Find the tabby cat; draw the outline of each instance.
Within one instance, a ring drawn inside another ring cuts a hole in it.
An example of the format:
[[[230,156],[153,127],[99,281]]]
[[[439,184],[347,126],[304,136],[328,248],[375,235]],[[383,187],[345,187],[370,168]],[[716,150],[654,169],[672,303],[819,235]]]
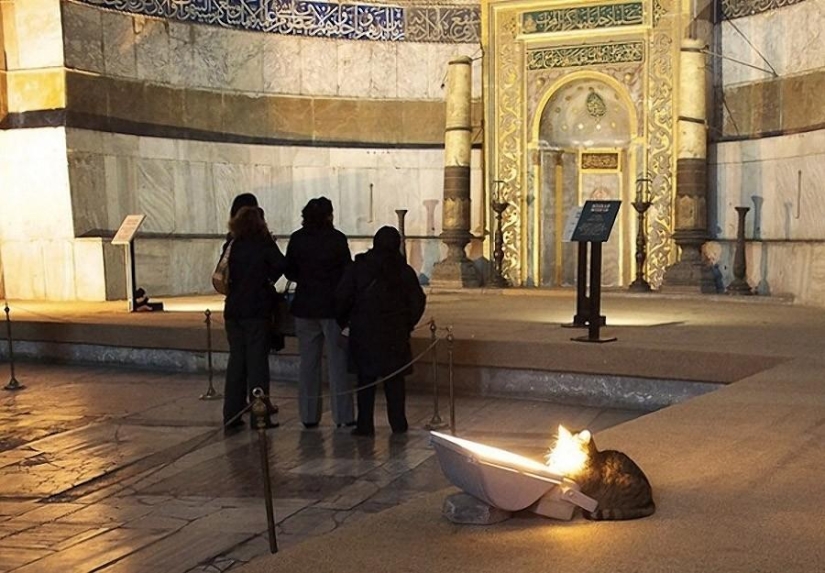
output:
[[[651,485],[641,468],[625,453],[614,450],[599,451],[589,431],[585,430],[573,436],[586,454],[585,466],[578,472],[569,476],[579,484],[581,492],[598,501],[598,508],[592,512],[583,511],[585,518],[592,520],[627,520],[640,518],[652,515],[655,511]]]

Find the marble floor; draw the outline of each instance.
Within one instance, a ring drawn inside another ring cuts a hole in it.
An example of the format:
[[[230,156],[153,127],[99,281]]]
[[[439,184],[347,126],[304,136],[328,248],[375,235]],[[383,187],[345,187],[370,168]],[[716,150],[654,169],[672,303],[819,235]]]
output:
[[[16,376],[27,388],[0,394],[0,572],[204,572],[225,572],[269,552],[258,432],[245,430],[225,435],[221,427],[221,400],[199,400],[208,385],[205,376],[106,368],[18,363]],[[367,514],[378,512],[449,486],[438,466],[424,426],[433,418],[433,395],[408,395],[409,434],[400,438],[389,433],[380,397],[376,409],[377,434],[374,439],[356,438],[334,427],[327,412],[319,428],[305,431],[297,416],[294,383],[273,383],[273,400],[280,405],[280,427],[266,432],[279,549],[283,549],[342,527],[349,527]],[[538,458],[544,453],[558,424],[598,431],[635,418],[641,412],[565,406],[545,402],[459,397],[455,405],[457,434]],[[439,412],[446,421],[448,408],[442,395]]]

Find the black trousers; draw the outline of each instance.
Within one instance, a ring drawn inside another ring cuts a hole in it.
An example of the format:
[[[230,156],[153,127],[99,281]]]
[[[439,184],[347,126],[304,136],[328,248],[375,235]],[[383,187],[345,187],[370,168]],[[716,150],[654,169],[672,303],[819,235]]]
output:
[[[387,417],[393,433],[403,433],[409,428],[405,414],[405,379],[403,375],[398,375],[383,382],[384,390],[387,406]],[[357,390],[357,429],[363,433],[374,433],[374,410],[376,387],[372,385],[378,378],[374,376],[366,376],[358,375],[358,388],[369,385],[369,387]]]
[[[265,394],[269,396],[270,377],[268,356],[270,347],[269,340],[270,332],[268,319],[225,319],[225,327],[229,348],[229,355],[224,392],[223,417],[225,423],[230,421],[241,412],[252,399],[252,390],[259,386]]]

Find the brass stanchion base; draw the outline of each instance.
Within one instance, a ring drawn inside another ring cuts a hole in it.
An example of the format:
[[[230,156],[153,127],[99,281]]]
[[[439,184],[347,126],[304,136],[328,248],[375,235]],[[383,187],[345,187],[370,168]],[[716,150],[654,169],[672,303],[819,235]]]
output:
[[[19,383],[13,375],[10,380],[3,388],[4,390],[11,391],[23,390],[26,386]]]
[[[211,385],[206,392],[199,397],[200,400],[214,400],[223,398],[223,395],[215,390]]]
[[[424,427],[428,430],[438,430],[446,428],[449,425],[436,413],[432,418]]]

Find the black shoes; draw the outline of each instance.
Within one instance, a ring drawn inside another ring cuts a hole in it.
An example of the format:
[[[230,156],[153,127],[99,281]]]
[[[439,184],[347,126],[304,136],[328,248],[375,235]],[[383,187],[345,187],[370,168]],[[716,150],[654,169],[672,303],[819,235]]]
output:
[[[246,425],[242,418],[238,418],[228,423],[224,423],[223,430],[225,434],[235,433]]]
[[[318,427],[319,425],[320,424],[316,422],[314,423],[303,423],[304,428],[307,429],[313,429]]]

